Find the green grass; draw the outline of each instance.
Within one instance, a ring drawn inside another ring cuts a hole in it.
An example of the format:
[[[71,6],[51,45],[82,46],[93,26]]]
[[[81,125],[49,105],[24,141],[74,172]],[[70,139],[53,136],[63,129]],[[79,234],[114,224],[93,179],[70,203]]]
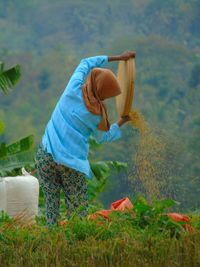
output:
[[[117,212],[111,214],[110,220],[105,220],[100,218],[96,221],[92,221],[85,218],[81,220],[75,215],[63,226],[55,226],[48,229],[45,225],[45,221],[43,216],[37,217],[37,223],[33,225],[24,225],[22,221],[12,219],[5,215],[1,216],[0,221],[0,266],[12,267],[16,266],[41,267],[46,266],[93,267],[99,266],[100,267],[108,266],[121,267],[125,266],[148,267],[165,266],[163,267],[180,266],[196,267],[200,266],[200,216],[197,214],[191,216],[191,223],[194,229],[191,233],[184,230],[181,223],[176,223],[171,220],[164,214],[174,202],[170,200],[157,201],[150,205],[141,197],[134,201],[135,208],[130,212],[121,213]]]
[[[192,233],[183,232],[179,237],[171,237],[170,232],[158,233],[152,232],[149,228],[142,231],[137,230],[127,225],[114,222],[110,223],[106,222],[102,225],[97,225],[93,222],[74,220],[64,227],[55,227],[51,229],[42,226],[22,227],[16,224],[9,224],[0,234],[0,266],[90,266],[168,266],[199,266],[200,262],[200,233],[197,229]]]

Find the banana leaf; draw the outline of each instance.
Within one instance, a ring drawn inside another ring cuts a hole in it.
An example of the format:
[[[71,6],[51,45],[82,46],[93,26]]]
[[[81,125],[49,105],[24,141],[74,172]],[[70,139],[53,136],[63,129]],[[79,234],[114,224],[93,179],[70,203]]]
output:
[[[18,65],[13,66],[10,68],[6,70],[4,70],[4,63],[2,62],[0,62],[0,89],[5,93],[6,93],[11,89],[12,89],[14,85],[16,85],[20,78],[21,74],[20,70],[20,66]]]
[[[90,201],[96,199],[101,192],[103,192],[104,189],[107,182],[108,177],[114,172],[119,172],[127,168],[127,163],[116,161],[102,161],[97,162],[93,162],[90,164],[91,166],[92,171],[94,175],[93,179],[89,180],[88,181],[88,196]]]
[[[27,166],[32,166],[34,169],[34,153],[31,149],[31,151],[26,151],[12,155],[7,156],[3,158],[0,158],[0,175],[1,177],[9,175],[13,173],[15,176],[15,171],[16,169],[20,169],[21,171],[21,168]]]
[[[31,136],[28,136],[11,144],[7,145],[5,143],[1,143],[0,146],[0,159],[3,158],[4,158],[10,155],[23,152],[28,150],[32,148],[33,147],[34,139],[33,135],[29,135]]]

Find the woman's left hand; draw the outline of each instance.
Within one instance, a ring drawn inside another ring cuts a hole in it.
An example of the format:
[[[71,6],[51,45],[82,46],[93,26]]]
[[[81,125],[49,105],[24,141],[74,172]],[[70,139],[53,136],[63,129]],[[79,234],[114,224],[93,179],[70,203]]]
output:
[[[129,122],[131,119],[129,115],[125,115],[127,116],[122,116],[118,121],[118,123],[119,127],[120,127],[127,122]]]

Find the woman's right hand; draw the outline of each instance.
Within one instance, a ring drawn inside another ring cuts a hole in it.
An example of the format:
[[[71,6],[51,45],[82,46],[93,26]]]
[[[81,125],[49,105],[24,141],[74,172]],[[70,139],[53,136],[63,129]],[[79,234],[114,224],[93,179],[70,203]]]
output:
[[[136,56],[136,52],[134,51],[127,51],[123,52],[121,55],[113,56],[108,56],[108,60],[109,62],[113,61],[117,61],[122,60],[126,61],[131,58],[134,58]]]
[[[134,51],[126,51],[120,55],[121,59],[121,60],[125,60],[125,61],[131,58],[135,58],[136,54],[136,52]]]

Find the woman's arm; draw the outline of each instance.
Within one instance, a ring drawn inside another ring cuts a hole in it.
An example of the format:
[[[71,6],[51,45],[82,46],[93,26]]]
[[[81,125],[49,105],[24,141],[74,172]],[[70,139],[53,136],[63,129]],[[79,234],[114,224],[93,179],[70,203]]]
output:
[[[108,57],[103,55],[101,56],[96,56],[82,59],[80,62],[80,63],[76,68],[73,74],[74,78],[77,78],[81,80],[84,80],[85,78],[93,68],[98,67],[104,67],[106,64],[108,60]]]
[[[96,139],[97,143],[101,144],[104,143],[109,143],[114,141],[120,138],[121,136],[121,131],[120,127],[126,123],[127,122],[131,120],[129,116],[124,116],[120,118],[117,123],[113,123],[110,127],[109,131],[105,132],[98,130],[96,130],[93,134],[94,138]]]
[[[132,51],[127,51],[123,53],[120,55],[112,56],[108,56],[108,62],[115,61],[125,60],[125,61],[131,58],[135,58],[136,54],[136,52]]]
[[[86,58],[81,60],[80,64],[77,67],[74,72],[74,77],[84,80],[84,79],[94,67],[103,67],[105,66],[107,62],[123,60],[127,60],[133,57],[135,57],[136,53],[137,52],[131,51],[126,51],[120,55],[112,56],[104,56],[106,55],[92,57]]]
[[[121,130],[118,124],[117,123],[113,123],[110,127],[110,129],[109,130],[105,132],[106,131],[101,131],[97,129],[93,132],[93,136],[98,144],[107,143],[113,142],[121,137]]]

